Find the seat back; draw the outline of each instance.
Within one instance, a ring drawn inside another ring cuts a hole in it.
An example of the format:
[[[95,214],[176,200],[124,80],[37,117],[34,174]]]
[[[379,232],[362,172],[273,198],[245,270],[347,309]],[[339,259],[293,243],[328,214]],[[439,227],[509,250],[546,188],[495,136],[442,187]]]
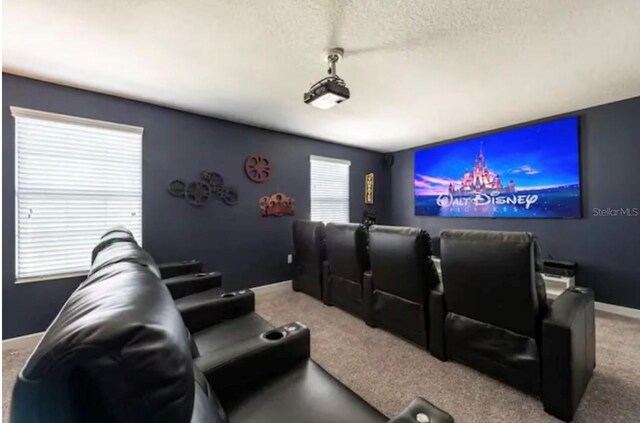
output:
[[[326,257],[325,240],[325,226],[323,222],[306,221],[301,220],[293,222],[293,239],[295,255],[295,270],[292,285],[295,290],[300,290],[321,300],[322,290],[322,264]]]
[[[102,280],[82,285],[74,291],[44,335],[18,376],[14,389],[11,416],[11,423],[23,423],[39,421],[66,422],[178,422],[205,421],[217,423],[227,423],[226,417],[206,383],[194,370],[189,334],[167,289],[151,269],[133,260],[123,260],[104,265],[95,275]],[[129,251],[134,244],[124,242],[113,244],[108,248],[114,248],[119,245]]]
[[[427,232],[419,228],[374,225],[369,228],[369,255],[371,270],[373,274],[373,289],[383,291],[416,303],[425,304],[428,300],[429,291],[439,283],[438,275],[431,258],[430,237]]]
[[[469,231],[447,230],[441,233],[441,260],[444,295],[447,312],[444,324],[446,356],[460,361],[526,392],[536,394],[540,392],[540,323],[546,300],[542,279],[538,277],[539,259],[537,243],[533,234],[521,232]]]
[[[366,279],[364,290],[364,314],[369,323],[387,330],[424,348],[428,347],[428,331],[429,321],[428,314],[429,294],[432,288],[439,284],[438,274],[430,256],[430,238],[427,232],[418,228],[383,226],[374,225],[369,228],[369,255],[371,267],[371,277]]]
[[[349,223],[328,223],[325,230],[326,240],[327,258],[331,275],[355,282],[361,283],[363,273],[368,269],[367,238],[367,232],[365,226],[361,224]]]
[[[541,264],[536,239],[532,234],[524,232],[446,230],[441,233],[441,267],[447,310],[454,313],[507,329],[522,335],[536,338],[541,309],[545,308],[546,298],[543,284],[536,274]]]

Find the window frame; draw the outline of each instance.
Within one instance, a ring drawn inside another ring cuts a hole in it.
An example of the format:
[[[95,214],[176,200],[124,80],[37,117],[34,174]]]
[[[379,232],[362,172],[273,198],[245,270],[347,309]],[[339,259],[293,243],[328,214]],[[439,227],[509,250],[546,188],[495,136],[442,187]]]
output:
[[[136,134],[140,135],[140,224],[143,225],[143,211],[144,181],[143,166],[144,162],[143,153],[144,144],[143,140],[144,128],[137,126],[74,116],[14,106],[10,106],[10,112],[14,120],[13,124],[14,132],[14,180],[13,184],[14,212],[14,267],[13,272],[15,284],[21,284],[57,280],[64,280],[86,276],[89,269],[85,271],[73,271],[34,276],[19,277],[19,232],[20,228],[19,215],[20,211],[19,192],[19,171],[18,160],[19,156],[18,133],[18,118],[38,119],[50,122],[65,123],[89,127],[114,130]],[[137,242],[142,246],[142,232]]]
[[[346,203],[347,217],[345,222],[340,221],[334,223],[349,223],[351,220],[351,212],[350,208],[351,196],[351,161],[349,160],[335,158],[331,157],[315,155],[310,155],[309,158],[310,168],[309,172],[310,180],[310,211],[309,218],[313,220],[313,191],[312,168],[312,162],[314,161],[338,164],[347,167],[347,175],[346,180],[347,188],[346,193],[347,191]],[[330,221],[322,221],[326,223]]]

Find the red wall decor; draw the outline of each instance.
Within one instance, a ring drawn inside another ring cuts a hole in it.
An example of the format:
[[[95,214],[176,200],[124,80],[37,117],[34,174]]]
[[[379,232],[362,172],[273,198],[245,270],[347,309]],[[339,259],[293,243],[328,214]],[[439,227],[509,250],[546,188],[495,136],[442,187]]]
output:
[[[272,216],[278,217],[288,215],[295,215],[295,200],[291,197],[289,197],[282,193],[276,193],[270,196],[262,196],[259,201],[259,206],[263,217]]]
[[[248,157],[245,161],[245,172],[249,178],[253,181],[257,183],[262,183],[267,181],[271,178],[272,169],[270,161],[262,154],[255,154]]]

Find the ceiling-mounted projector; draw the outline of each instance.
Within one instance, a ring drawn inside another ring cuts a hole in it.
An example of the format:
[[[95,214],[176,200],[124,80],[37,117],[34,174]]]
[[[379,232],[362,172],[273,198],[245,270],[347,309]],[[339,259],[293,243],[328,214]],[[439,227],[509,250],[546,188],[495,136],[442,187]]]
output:
[[[329,65],[328,72],[329,76],[313,84],[309,91],[304,94],[304,102],[321,109],[328,109],[350,98],[350,92],[345,83],[336,73],[336,63],[343,57],[343,49],[339,48],[335,48],[327,51],[326,59]]]

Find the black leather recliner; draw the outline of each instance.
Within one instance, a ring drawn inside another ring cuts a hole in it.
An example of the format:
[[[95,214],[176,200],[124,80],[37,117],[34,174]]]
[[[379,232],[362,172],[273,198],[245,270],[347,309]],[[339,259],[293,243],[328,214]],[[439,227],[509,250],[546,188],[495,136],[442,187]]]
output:
[[[198,274],[178,276],[170,279],[177,279],[177,283],[167,283],[166,279],[162,280],[174,299],[175,304],[185,324],[190,331],[192,342],[192,350],[194,357],[225,349],[237,342],[257,337],[274,328],[255,312],[255,300],[253,292],[249,290],[226,292],[221,287],[221,274],[215,272],[205,275],[204,282]],[[87,284],[103,279],[111,274],[109,270],[111,265],[122,262],[133,262],[146,267],[157,276],[161,276],[161,272],[152,257],[138,245],[133,237],[122,236],[123,231],[119,229],[118,236],[109,237],[117,231],[109,231],[92,252],[93,260],[88,279],[82,284]],[[213,288],[207,280],[217,280]]]
[[[369,268],[367,248],[367,231],[364,225],[352,223],[327,223],[325,230],[327,258],[323,266],[323,302],[328,305],[334,305],[359,317],[363,317],[363,275]]]
[[[11,416],[12,423],[40,422],[226,422],[226,416],[192,359],[188,332],[166,288],[159,283],[158,276],[147,267],[131,261],[121,261],[103,268],[102,272],[109,271],[109,275],[82,285],[72,294],[21,371],[14,388]],[[207,421],[201,416],[209,416]]]
[[[384,416],[309,359],[309,330],[297,322],[267,332],[248,343],[236,343],[228,349],[194,359],[190,335],[166,286],[162,283],[147,254],[134,244],[120,245],[127,252],[127,259],[115,260],[116,250],[102,257],[110,258],[73,292],[21,371],[14,387],[11,414],[11,423],[44,422],[160,422],[175,423],[312,422],[384,422]],[[419,412],[429,415],[432,423],[451,423],[453,419],[419,397],[394,422],[414,421]]]
[[[215,288],[221,288],[221,273],[217,272],[203,272],[202,262],[193,259],[191,260],[186,260],[162,263],[156,266],[163,281],[169,289],[173,298],[178,299],[187,295],[209,290]],[[116,242],[122,242],[137,243],[132,233],[126,228],[122,226],[116,226],[107,230],[98,243],[92,252],[92,268],[97,254],[103,249]]]
[[[301,291],[320,300],[322,299],[322,281],[323,283],[322,271],[323,263],[326,257],[325,244],[325,226],[323,222],[303,221],[300,220],[293,223],[294,265],[294,273],[292,281],[292,288],[296,291]]]
[[[432,289],[440,283],[437,271],[431,259],[430,236],[426,231],[418,228],[373,225],[369,229],[369,255],[371,270],[365,273],[364,282],[365,320],[368,324],[385,329],[410,341],[424,348],[428,346],[429,312],[429,296]]]
[[[470,366],[530,394],[541,395],[545,410],[558,418],[570,421],[592,375],[595,364],[595,329],[593,292],[586,288],[574,288],[566,291],[548,306],[543,279],[540,274],[541,261],[535,237],[530,233],[512,232],[445,230],[441,234],[441,256],[443,291],[432,293],[432,327],[437,326],[432,335],[432,353],[442,359],[451,358]]]

